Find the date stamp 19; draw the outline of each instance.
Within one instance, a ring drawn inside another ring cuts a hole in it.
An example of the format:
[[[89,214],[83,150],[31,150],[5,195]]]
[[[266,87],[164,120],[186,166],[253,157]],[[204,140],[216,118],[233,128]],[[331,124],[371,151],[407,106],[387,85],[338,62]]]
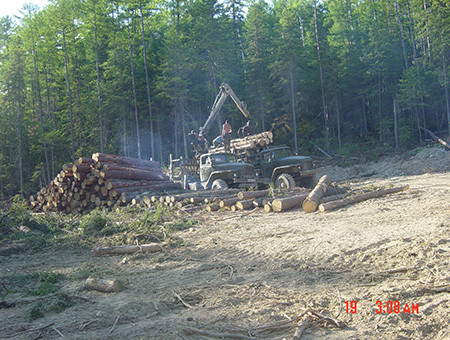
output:
[[[380,314],[419,314],[419,303],[402,303],[396,300],[395,301],[389,300],[385,302],[378,300],[376,303],[375,313]],[[357,300],[351,300],[349,301],[344,301],[346,309],[346,314],[350,313],[353,314],[357,313],[358,309]]]

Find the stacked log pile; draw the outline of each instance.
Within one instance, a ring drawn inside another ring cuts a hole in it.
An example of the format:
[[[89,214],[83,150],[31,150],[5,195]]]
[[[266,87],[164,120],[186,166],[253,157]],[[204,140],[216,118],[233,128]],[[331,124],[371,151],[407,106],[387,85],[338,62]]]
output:
[[[49,211],[82,212],[91,210],[97,207],[111,207],[129,203],[144,193],[153,194],[181,189],[180,185],[171,181],[162,171],[158,162],[97,153],[90,158],[80,158],[73,164],[66,164],[62,167],[62,171],[44,188],[35,196],[30,196],[30,204],[35,210],[48,212]]]
[[[261,133],[244,137],[245,138],[238,138],[231,140],[230,145],[230,151],[236,153],[240,153],[249,149],[257,148],[267,146],[273,142],[273,133],[270,131],[266,131]],[[214,148],[210,148],[209,152],[224,152],[225,150],[224,146]]]

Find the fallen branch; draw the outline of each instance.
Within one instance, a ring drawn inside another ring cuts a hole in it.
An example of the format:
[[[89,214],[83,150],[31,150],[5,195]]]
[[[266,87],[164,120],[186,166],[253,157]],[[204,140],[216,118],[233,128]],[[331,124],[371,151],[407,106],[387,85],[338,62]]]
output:
[[[118,255],[131,254],[139,252],[143,253],[146,252],[150,252],[150,253],[163,251],[166,246],[165,244],[151,243],[152,244],[134,245],[121,246],[111,247],[99,247],[92,249],[92,253],[96,256],[111,255]]]
[[[427,132],[433,139],[434,140],[442,144],[445,148],[450,149],[450,144],[445,141],[437,136],[432,132],[429,130],[423,127],[419,127],[424,131]]]
[[[172,292],[175,296],[185,307],[189,308],[193,308],[193,306],[192,306],[183,300],[181,296],[173,290],[172,291]]]

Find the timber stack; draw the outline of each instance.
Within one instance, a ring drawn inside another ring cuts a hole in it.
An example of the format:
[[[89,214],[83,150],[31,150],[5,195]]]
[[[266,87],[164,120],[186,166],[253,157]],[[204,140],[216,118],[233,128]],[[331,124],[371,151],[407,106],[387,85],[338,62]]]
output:
[[[37,195],[30,197],[30,204],[36,211],[51,211],[80,212],[89,211],[98,207],[112,207],[129,203],[144,193],[149,194],[155,194],[182,189],[180,184],[172,182],[163,172],[158,162],[97,153],[90,158],[81,157],[73,164],[64,164],[61,171],[50,183],[47,187],[41,189]]]
[[[270,131],[266,131],[261,133],[244,137],[245,138],[238,138],[230,140],[230,151],[234,153],[240,153],[244,152],[249,149],[260,148],[268,145],[273,143],[273,133]],[[224,152],[225,150],[224,146],[214,148],[210,148],[208,152]]]

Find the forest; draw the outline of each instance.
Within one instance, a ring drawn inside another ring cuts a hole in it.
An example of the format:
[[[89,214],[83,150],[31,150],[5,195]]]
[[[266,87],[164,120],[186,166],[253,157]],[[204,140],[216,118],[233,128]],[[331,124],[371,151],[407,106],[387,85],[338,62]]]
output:
[[[421,126],[447,137],[450,124],[449,84],[447,70],[450,53],[449,35],[450,25],[448,0],[276,0],[272,2],[235,0],[52,0],[43,9],[31,4],[23,6],[20,18],[2,17],[0,23],[0,200],[18,193],[29,195],[50,182],[60,170],[63,163],[99,152],[156,160],[167,165],[169,155],[189,157],[191,152],[187,134],[205,123],[222,81],[230,84],[240,99],[245,101],[259,131],[273,130],[277,143],[290,145],[299,152],[309,154],[317,151],[314,145],[344,155],[359,151],[374,157],[380,152],[394,152],[413,148],[423,143],[426,137]],[[210,142],[218,133],[223,120],[229,119],[235,131],[247,121],[229,99],[207,138]]]

